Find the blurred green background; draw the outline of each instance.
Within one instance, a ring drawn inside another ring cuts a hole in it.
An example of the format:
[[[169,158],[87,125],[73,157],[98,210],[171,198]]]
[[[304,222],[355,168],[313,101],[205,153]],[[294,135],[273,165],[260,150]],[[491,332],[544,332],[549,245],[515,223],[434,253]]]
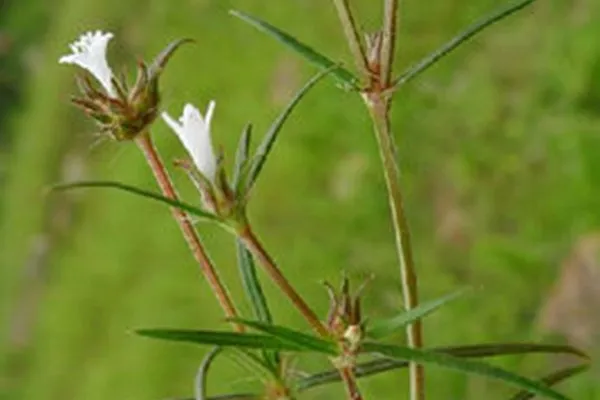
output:
[[[204,349],[151,341],[133,336],[131,329],[142,327],[225,327],[219,310],[166,208],[125,194],[96,190],[47,197],[44,189],[53,182],[78,179],[109,179],[156,189],[150,173],[135,145],[99,140],[90,121],[69,105],[75,67],[57,65],[57,59],[68,52],[67,45],[85,30],[103,29],[116,33],[108,51],[112,66],[132,71],[137,57],[151,58],[174,38],[193,37],[197,42],[178,51],[162,78],[163,107],[176,116],[188,100],[203,109],[211,98],[217,101],[212,141],[223,146],[229,163],[244,123],[254,121],[257,133],[263,132],[292,95],[315,70],[286,49],[226,13],[234,7],[273,22],[336,59],[349,61],[332,4],[322,0],[211,0],[163,1],[5,0],[0,3],[0,384],[0,398],[21,400],[109,399],[158,399],[188,395]],[[600,1],[540,1],[469,43],[398,94],[394,118],[423,299],[431,299],[467,285],[478,289],[425,320],[426,341],[430,346],[498,341],[548,341],[573,343],[597,354],[600,325],[600,267],[596,254],[600,244]],[[249,211],[256,229],[289,278],[323,316],[328,300],[320,281],[338,282],[345,271],[357,285],[374,273],[366,295],[365,312],[374,317],[389,315],[401,309],[398,271],[379,160],[369,121],[358,96],[342,92],[329,79],[310,93],[291,117],[254,193]],[[405,67],[499,4],[491,0],[402,1],[397,67]],[[506,399],[513,390],[497,383],[431,368],[427,385],[431,399]],[[200,224],[201,235],[243,311],[248,312],[237,277],[232,237],[214,227]],[[366,398],[405,398],[406,372],[395,372],[361,381]],[[210,391],[244,391],[257,385],[234,365],[225,360],[217,363]],[[494,361],[505,367],[538,377],[570,361],[555,357],[531,356]],[[595,369],[560,387],[574,399],[600,399],[599,370]],[[277,321],[307,330],[299,316],[269,283],[265,283]],[[152,132],[166,160],[185,155],[172,133],[159,120]],[[353,1],[365,31],[376,30],[380,16],[379,1]],[[303,398],[342,398],[341,386],[307,392]],[[198,201],[184,175],[171,171],[188,201]],[[323,368],[327,363],[300,359],[297,370]]]

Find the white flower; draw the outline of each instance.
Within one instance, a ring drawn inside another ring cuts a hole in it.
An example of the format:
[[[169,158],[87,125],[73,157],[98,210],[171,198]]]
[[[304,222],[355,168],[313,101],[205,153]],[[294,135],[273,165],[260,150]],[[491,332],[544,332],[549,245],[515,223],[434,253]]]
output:
[[[63,56],[59,59],[59,63],[74,64],[79,66],[90,72],[100,83],[111,97],[115,97],[115,94],[111,79],[113,75],[106,59],[106,54],[108,42],[112,39],[113,34],[108,32],[97,31],[84,33],[78,40],[70,45],[73,54]]]
[[[199,171],[214,184],[217,170],[217,160],[212,147],[210,132],[210,125],[215,105],[214,100],[209,103],[205,117],[202,116],[197,108],[190,104],[186,104],[184,108],[183,113],[178,122],[173,119],[165,112],[162,113],[162,118],[175,132],[191,157]]]

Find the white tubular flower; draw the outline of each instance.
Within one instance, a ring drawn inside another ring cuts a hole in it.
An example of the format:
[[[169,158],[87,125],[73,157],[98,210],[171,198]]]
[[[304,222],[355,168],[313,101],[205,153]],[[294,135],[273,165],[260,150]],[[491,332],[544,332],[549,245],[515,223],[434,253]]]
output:
[[[116,94],[111,81],[113,75],[106,59],[106,54],[108,42],[112,39],[113,34],[108,32],[97,31],[95,32],[87,32],[80,36],[78,40],[70,45],[73,54],[63,56],[59,59],[59,63],[72,64],[78,65],[91,73],[100,83],[111,97],[115,97]]]
[[[173,119],[165,112],[162,113],[162,118],[174,131],[191,157],[198,170],[209,180],[213,183],[215,182],[217,170],[217,159],[212,147],[210,131],[210,125],[215,105],[215,101],[210,101],[205,117],[200,114],[199,110],[190,104],[186,104],[184,108],[183,113],[178,122]]]

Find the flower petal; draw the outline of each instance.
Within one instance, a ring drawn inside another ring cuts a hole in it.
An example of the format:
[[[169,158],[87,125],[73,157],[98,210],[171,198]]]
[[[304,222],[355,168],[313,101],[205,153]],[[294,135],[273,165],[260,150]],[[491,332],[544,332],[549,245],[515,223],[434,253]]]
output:
[[[100,83],[111,97],[115,97],[115,92],[111,80],[113,75],[106,58],[106,54],[108,42],[113,38],[113,34],[109,32],[96,31],[84,33],[78,40],[70,45],[73,54],[63,56],[59,59],[59,63],[74,64],[79,66],[90,72]]]
[[[213,183],[216,177],[217,163],[216,157],[213,150],[210,133],[210,123],[215,105],[214,101],[211,102],[204,119],[197,108],[190,104],[185,104],[183,113],[178,122],[174,121],[167,113],[162,112],[162,117],[165,121],[175,132],[193,160],[199,172],[200,172]]]

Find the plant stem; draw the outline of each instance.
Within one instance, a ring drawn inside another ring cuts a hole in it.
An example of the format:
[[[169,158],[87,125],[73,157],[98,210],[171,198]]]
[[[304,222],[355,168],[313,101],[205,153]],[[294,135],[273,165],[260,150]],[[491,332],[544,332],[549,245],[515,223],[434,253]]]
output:
[[[290,300],[296,308],[304,317],[314,330],[318,334],[323,337],[329,336],[328,331],[314,312],[292,286],[283,275],[271,257],[264,248],[248,224],[245,224],[238,229],[238,235],[246,247],[260,262],[266,272],[269,276],[280,289]]]
[[[365,52],[361,42],[357,27],[347,0],[333,0],[336,7],[341,24],[356,65],[360,75],[367,77],[370,75],[368,67]]]
[[[381,82],[384,87],[388,87],[392,79],[395,44],[397,25],[397,20],[399,1],[397,0],[385,0],[384,9],[384,14],[383,33],[380,64],[381,64]]]
[[[410,310],[418,305],[418,293],[417,278],[412,251],[410,233],[407,219],[404,210],[402,191],[399,183],[400,173],[396,160],[396,148],[392,134],[389,116],[389,106],[388,101],[380,93],[362,94],[373,121],[381,159],[382,161],[395,234],[396,245],[400,263],[401,280],[402,284],[405,310]],[[424,400],[424,375],[423,366],[411,362],[409,366],[411,395],[411,400]],[[420,320],[417,320],[407,326],[407,337],[408,345],[412,348],[419,348],[423,346],[422,333],[422,325]]]
[[[357,385],[356,378],[352,368],[350,367],[345,367],[340,369],[339,370],[340,376],[345,384],[347,396],[349,400],[364,400]]]
[[[177,208],[171,208],[172,213],[179,226],[188,245],[213,291],[227,318],[236,318],[238,314],[232,301],[226,289],[220,279],[211,261],[203,247],[197,233],[185,212]],[[149,134],[145,132],[139,135],[136,139],[136,143],[143,153],[151,169],[164,196],[177,200],[178,196],[165,167],[155,147]],[[244,330],[243,326],[236,324],[236,330],[241,332]]]

